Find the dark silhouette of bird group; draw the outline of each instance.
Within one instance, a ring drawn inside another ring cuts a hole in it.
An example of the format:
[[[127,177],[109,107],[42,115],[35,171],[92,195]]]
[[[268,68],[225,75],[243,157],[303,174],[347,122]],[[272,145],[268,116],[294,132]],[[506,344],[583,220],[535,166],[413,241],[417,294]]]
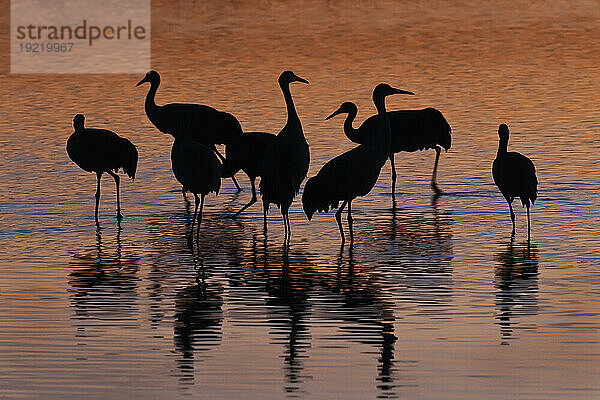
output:
[[[157,71],[149,71],[137,85],[151,83],[145,102],[145,112],[151,123],[160,131],[174,136],[171,157],[173,174],[182,187],[183,194],[190,191],[195,197],[195,209],[188,240],[189,247],[193,242],[194,225],[197,218],[196,237],[198,242],[205,196],[212,192],[218,194],[222,178],[231,178],[240,191],[234,175],[242,169],[251,182],[252,199],[232,216],[238,216],[257,201],[256,178],[260,177],[260,193],[262,197],[265,235],[267,231],[267,217],[270,203],[278,206],[284,221],[284,242],[289,243],[291,232],[289,209],[307,175],[310,161],[310,150],[289,88],[292,82],[309,82],[290,71],[282,72],[278,80],[287,108],[287,122],[277,135],[264,132],[244,132],[239,121],[231,114],[205,105],[174,103],[158,106],[154,99],[161,81]],[[395,195],[396,175],[394,153],[434,149],[436,156],[431,181],[431,187],[436,197],[443,193],[438,187],[436,177],[441,150],[449,151],[451,144],[451,127],[441,112],[433,108],[414,110],[386,111],[385,97],[395,94],[414,94],[382,83],[374,87],[372,99],[378,113],[366,119],[357,129],[352,125],[358,111],[355,103],[345,102],[326,119],[345,113],[344,130],[346,137],[359,146],[330,160],[312,177],[306,182],[302,196],[302,205],[307,218],[311,220],[315,212],[326,212],[337,208],[336,218],[343,247],[345,240],[341,219],[343,210],[347,207],[350,242],[354,241],[351,201],[360,196],[366,196],[377,182],[381,169],[389,158],[392,171],[392,199]],[[101,175],[106,172],[114,178],[117,190],[117,220],[121,220],[118,170],[121,169],[134,180],[137,167],[138,153],[136,147],[128,140],[108,130],[84,128],[84,115],[78,114],[73,119],[74,131],[67,141],[67,154],[84,171],[97,173],[95,218],[97,225]],[[512,236],[515,236],[515,218],[512,201],[518,196],[527,210],[529,239],[531,230],[530,207],[537,198],[537,178],[533,162],[519,153],[507,151],[509,132],[507,125],[501,123],[498,132],[500,138],[497,155],[492,168],[493,180],[508,203],[512,222]],[[216,144],[225,145],[225,158],[216,150]]]

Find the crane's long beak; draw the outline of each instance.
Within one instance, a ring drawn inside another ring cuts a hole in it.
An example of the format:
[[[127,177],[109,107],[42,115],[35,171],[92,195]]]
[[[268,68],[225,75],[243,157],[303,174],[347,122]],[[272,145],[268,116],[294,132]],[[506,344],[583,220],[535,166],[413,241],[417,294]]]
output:
[[[394,94],[403,94],[414,95],[414,93],[409,91],[393,88],[394,90]]]
[[[139,81],[136,85],[136,87],[141,85],[142,84],[146,82],[148,82],[147,77],[144,77],[143,79]]]
[[[309,84],[309,80],[308,82],[307,80],[296,75],[295,76],[295,81],[301,82],[307,84]]]
[[[332,118],[341,113],[341,110],[339,109],[337,110],[327,117],[326,116],[325,120],[328,120]]]

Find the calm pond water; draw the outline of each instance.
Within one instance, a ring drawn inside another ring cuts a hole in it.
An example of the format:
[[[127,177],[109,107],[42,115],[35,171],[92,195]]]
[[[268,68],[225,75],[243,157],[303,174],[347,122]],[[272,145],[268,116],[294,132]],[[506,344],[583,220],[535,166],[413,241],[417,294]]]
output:
[[[158,0],[152,2],[152,67],[163,74],[157,102],[194,102],[212,105],[237,115],[245,129],[278,132],[285,122],[285,106],[275,79],[283,69],[292,69],[311,83],[291,87],[311,150],[310,177],[331,157],[354,146],[342,134],[342,119],[323,120],[346,99],[358,103],[360,121],[375,112],[369,96],[376,83],[385,81],[418,95],[390,97],[387,109],[437,107],[453,126],[453,148],[441,157],[438,181],[446,194],[433,203],[429,183],[434,151],[397,154],[398,182],[397,205],[392,207],[388,164],[370,195],[354,203],[356,244],[340,253],[338,233],[333,214],[320,214],[308,223],[297,198],[291,209],[292,237],[289,249],[283,247],[283,225],[274,209],[267,239],[262,233],[262,211],[258,203],[239,220],[227,218],[250,198],[249,183],[243,174],[237,175],[245,190],[238,194],[229,180],[217,197],[208,195],[201,239],[202,262],[185,245],[190,212],[170,171],[171,138],[156,131],[142,110],[147,87],[135,87],[139,75],[10,75],[4,65],[0,90],[0,188],[0,398],[261,398],[418,398],[535,399],[600,397],[600,208],[600,109],[597,96],[600,91],[600,4],[596,1],[438,2],[281,1],[181,2]],[[64,152],[74,113],[85,113],[89,127],[107,127],[133,140],[140,152],[136,182],[122,180],[123,221],[119,229],[114,218],[114,185],[108,177],[103,182],[100,230],[93,221],[95,178],[72,163]],[[517,236],[511,242],[508,206],[493,185],[490,171],[497,144],[497,126],[505,121],[514,133],[508,146],[529,156],[536,164],[540,184],[538,201],[533,208],[532,241],[527,245],[525,212],[517,206]]]

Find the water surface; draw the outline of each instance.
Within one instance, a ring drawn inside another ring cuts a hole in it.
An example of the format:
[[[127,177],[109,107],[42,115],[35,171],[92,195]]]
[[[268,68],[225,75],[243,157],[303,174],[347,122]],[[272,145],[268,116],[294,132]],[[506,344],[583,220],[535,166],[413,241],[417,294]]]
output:
[[[227,218],[249,199],[249,184],[243,174],[237,175],[245,190],[238,194],[228,180],[218,197],[208,195],[199,255],[185,247],[190,214],[170,170],[171,138],[156,131],[142,111],[146,87],[134,87],[140,75],[2,75],[0,118],[4,132],[0,139],[0,257],[0,397],[5,398],[228,398],[457,398],[502,399],[597,398],[600,394],[600,354],[599,201],[600,179],[598,121],[600,8],[597,2],[448,2],[340,1],[189,3],[152,1],[152,66],[163,74],[157,102],[199,102],[235,113],[246,130],[277,132],[285,122],[285,107],[275,79],[283,69],[291,69],[312,83],[291,88],[311,150],[310,177],[327,160],[353,146],[342,134],[342,119],[323,120],[345,100],[357,102],[360,121],[375,112],[370,99],[373,86],[383,80],[418,95],[389,97],[388,109],[437,107],[453,126],[452,150],[441,157],[438,182],[447,195],[433,201],[428,184],[433,165],[434,151],[397,154],[398,188],[396,207],[392,207],[388,164],[370,195],[354,202],[356,244],[340,252],[338,233],[333,214],[318,215],[308,223],[297,200],[290,211],[293,233],[289,249],[283,246],[283,225],[274,208],[267,239],[262,232],[262,212],[258,203],[239,220]],[[114,186],[108,177],[103,182],[100,229],[96,229],[93,218],[95,176],[83,172],[66,157],[65,146],[74,113],[85,113],[89,127],[107,127],[133,140],[140,152],[136,182],[122,180],[123,221],[119,228],[114,217]],[[533,235],[527,244],[525,211],[517,210],[517,236],[511,241],[508,207],[493,185],[490,171],[497,144],[497,126],[504,121],[513,130],[509,147],[530,156],[536,165],[540,182],[538,200],[533,209]]]

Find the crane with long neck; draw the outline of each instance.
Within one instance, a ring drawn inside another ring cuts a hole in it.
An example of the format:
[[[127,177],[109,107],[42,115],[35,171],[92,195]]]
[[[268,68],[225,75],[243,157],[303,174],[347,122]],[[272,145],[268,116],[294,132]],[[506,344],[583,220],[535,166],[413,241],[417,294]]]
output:
[[[161,106],[156,104],[155,97],[161,81],[159,73],[152,70],[147,72],[143,79],[138,82],[136,86],[140,86],[144,83],[151,83],[145,99],[145,112],[152,124],[160,131],[175,137],[182,134],[189,134],[191,139],[211,148],[223,162],[224,158],[217,150],[215,144],[226,144],[235,137],[242,134],[241,124],[233,115],[205,105],[198,104],[176,103],[165,104]],[[237,189],[241,190],[234,176],[231,176]]]
[[[392,171],[392,195],[394,199],[397,174],[394,161],[394,154],[400,152],[411,152],[429,149],[433,149],[437,152],[431,179],[431,187],[437,196],[442,193],[437,184],[437,172],[440,154],[443,147],[446,151],[451,147],[451,128],[441,112],[433,108],[426,108],[419,110],[408,110],[388,111],[387,114],[390,122],[391,136],[391,147],[389,158]],[[357,106],[351,102],[344,102],[336,111],[325,119],[329,119],[339,114],[347,113],[344,123],[344,133],[349,140],[356,143],[363,143],[370,138],[373,131],[376,127],[377,114],[369,117],[357,128],[352,127],[358,112]]]
[[[270,203],[275,204],[280,208],[284,223],[285,236],[288,240],[291,230],[288,214],[289,208],[295,196],[299,192],[300,186],[307,174],[310,160],[309,147],[304,135],[301,122],[296,111],[289,85],[293,82],[309,83],[308,81],[295,75],[292,71],[283,71],[279,77],[278,82],[285,100],[287,112],[287,122],[269,147],[265,156],[264,169],[260,184],[260,190],[263,202],[264,228],[266,233],[267,227],[267,214]]]
[[[376,128],[371,131],[371,136],[357,147],[338,156],[326,163],[316,175],[308,180],[305,186],[302,198],[303,206],[306,216],[310,221],[315,211],[326,212],[337,207],[336,218],[343,246],[345,239],[341,221],[342,213],[347,204],[348,208],[348,221],[351,244],[353,240],[353,219],[351,213],[351,203],[357,197],[367,195],[376,184],[381,169],[385,163],[390,153],[391,141],[390,123],[386,113],[385,98],[390,95],[397,94],[414,94],[407,91],[394,88],[387,84],[381,83],[374,89],[372,98],[378,112],[378,117],[376,121]]]

